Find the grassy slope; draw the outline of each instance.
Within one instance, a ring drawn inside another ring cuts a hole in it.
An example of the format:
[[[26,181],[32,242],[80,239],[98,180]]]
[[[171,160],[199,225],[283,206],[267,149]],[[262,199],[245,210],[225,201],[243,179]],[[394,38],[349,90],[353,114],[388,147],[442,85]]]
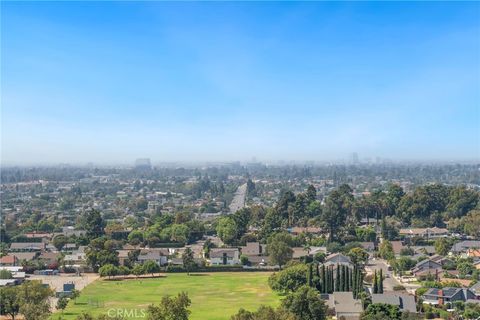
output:
[[[146,308],[149,304],[159,302],[162,296],[168,294],[172,295],[186,290],[192,302],[190,309],[192,311],[190,319],[195,320],[213,320],[228,319],[242,307],[249,310],[255,310],[262,304],[275,306],[279,305],[279,296],[270,290],[267,281],[269,273],[260,272],[234,273],[225,272],[188,276],[184,274],[168,274],[166,278],[114,281],[98,280],[86,287],[81,293],[76,305],[70,302],[62,317],[64,319],[73,319],[84,310],[94,315],[106,313],[109,308]],[[96,307],[88,302],[93,300],[102,302],[104,306]],[[56,313],[52,318],[57,319],[60,314]]]

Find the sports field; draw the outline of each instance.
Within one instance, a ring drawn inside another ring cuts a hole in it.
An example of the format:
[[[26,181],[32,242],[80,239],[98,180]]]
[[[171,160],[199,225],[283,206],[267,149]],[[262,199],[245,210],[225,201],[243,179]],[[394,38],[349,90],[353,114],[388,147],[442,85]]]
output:
[[[119,281],[97,280],[83,289],[76,305],[71,300],[63,315],[59,311],[53,315],[52,319],[59,319],[59,315],[64,319],[73,319],[84,310],[93,315],[122,313],[127,314],[129,319],[142,319],[143,311],[150,303],[158,303],[163,295],[173,295],[186,290],[192,302],[190,307],[191,313],[190,320],[221,320],[228,319],[242,307],[248,310],[256,310],[261,304],[275,306],[280,304],[280,297],[269,288],[267,281],[270,273],[262,272],[223,272],[221,273],[211,273],[188,275],[184,273],[173,274],[166,274],[166,277],[150,279],[135,279]]]

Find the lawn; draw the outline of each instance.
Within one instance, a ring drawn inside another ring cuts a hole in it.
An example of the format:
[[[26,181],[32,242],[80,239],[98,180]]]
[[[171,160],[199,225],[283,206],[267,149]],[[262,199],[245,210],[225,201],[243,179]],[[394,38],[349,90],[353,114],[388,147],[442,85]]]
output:
[[[51,317],[58,320],[60,315],[65,319],[73,319],[84,310],[92,315],[107,314],[114,314],[116,309],[127,309],[127,312],[133,312],[129,319],[142,318],[142,312],[149,304],[159,302],[163,295],[173,295],[186,290],[192,302],[190,307],[191,313],[190,320],[221,320],[228,319],[242,307],[248,310],[255,310],[261,305],[278,306],[281,298],[269,288],[267,281],[270,273],[262,272],[223,272],[194,275],[188,275],[184,273],[168,274],[164,278],[146,279],[135,279],[119,281],[97,280],[83,289],[76,305],[71,300],[63,314],[56,313]]]

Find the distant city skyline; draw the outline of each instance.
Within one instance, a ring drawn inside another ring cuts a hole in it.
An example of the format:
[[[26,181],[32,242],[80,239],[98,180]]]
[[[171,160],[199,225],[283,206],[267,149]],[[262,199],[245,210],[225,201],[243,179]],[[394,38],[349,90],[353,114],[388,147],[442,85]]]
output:
[[[365,158],[400,160],[480,161],[480,3],[476,2],[238,2],[1,2],[1,165],[115,163],[134,165],[136,159],[150,158],[152,165],[162,162],[250,161],[254,157],[259,161],[342,161],[363,162]]]

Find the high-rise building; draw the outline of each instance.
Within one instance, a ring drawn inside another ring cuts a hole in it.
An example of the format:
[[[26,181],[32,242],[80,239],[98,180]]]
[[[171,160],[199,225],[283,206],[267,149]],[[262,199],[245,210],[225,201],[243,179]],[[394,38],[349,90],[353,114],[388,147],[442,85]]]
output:
[[[355,165],[359,164],[359,159],[358,154],[357,152],[353,152],[351,155],[351,164]]]
[[[151,168],[151,163],[149,158],[138,158],[140,159],[136,159],[135,164],[135,169],[144,170],[150,170]]]

